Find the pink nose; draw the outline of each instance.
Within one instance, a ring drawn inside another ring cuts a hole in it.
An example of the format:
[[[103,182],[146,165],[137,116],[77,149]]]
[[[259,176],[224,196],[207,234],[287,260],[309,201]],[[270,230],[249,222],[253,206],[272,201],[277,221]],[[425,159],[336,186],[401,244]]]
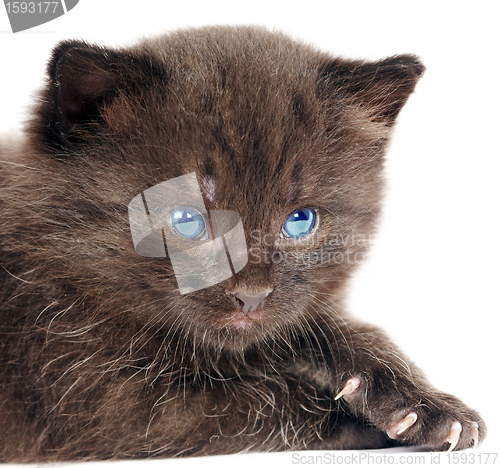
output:
[[[238,309],[242,311],[246,314],[258,310],[262,308],[264,304],[265,298],[269,295],[270,291],[266,291],[259,294],[253,295],[246,294],[241,292],[236,293],[235,296],[237,300]]]

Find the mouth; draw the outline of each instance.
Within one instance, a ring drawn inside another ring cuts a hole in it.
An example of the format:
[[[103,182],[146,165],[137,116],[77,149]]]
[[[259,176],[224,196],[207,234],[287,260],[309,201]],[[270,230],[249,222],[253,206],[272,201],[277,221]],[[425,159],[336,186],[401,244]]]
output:
[[[246,330],[253,326],[256,322],[260,320],[261,316],[261,310],[255,310],[248,312],[244,312],[240,310],[236,310],[231,317],[229,324],[232,328],[242,330]]]

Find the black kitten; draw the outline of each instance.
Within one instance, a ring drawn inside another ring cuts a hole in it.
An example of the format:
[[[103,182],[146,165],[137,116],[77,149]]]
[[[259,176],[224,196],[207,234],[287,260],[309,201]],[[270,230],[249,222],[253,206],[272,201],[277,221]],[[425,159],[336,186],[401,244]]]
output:
[[[486,428],[480,416],[457,399],[434,389],[417,369],[377,328],[354,321],[341,309],[345,287],[376,224],[381,193],[383,156],[395,119],[425,68],[415,56],[401,55],[372,63],[334,58],[280,34],[256,28],[215,27],[186,30],[142,42],[132,49],[107,49],[78,42],[63,42],[55,49],[48,68],[48,82],[35,109],[21,149],[0,164],[0,232],[1,460],[18,462],[218,454],[245,451],[376,448],[397,445],[423,445],[434,450],[461,449],[475,445],[485,437]],[[233,213],[233,224],[223,227],[217,215]],[[167,207],[159,187],[171,192]],[[220,237],[232,227],[233,237]]]

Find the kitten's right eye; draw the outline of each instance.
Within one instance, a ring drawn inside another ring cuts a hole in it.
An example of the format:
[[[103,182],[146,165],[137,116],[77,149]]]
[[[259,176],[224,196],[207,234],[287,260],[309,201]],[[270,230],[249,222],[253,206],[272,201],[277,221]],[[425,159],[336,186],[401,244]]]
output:
[[[173,210],[172,209],[171,216],[172,227],[178,235],[186,239],[193,240],[197,240],[201,239],[206,231],[205,221],[203,217],[196,209],[187,207],[181,207]]]

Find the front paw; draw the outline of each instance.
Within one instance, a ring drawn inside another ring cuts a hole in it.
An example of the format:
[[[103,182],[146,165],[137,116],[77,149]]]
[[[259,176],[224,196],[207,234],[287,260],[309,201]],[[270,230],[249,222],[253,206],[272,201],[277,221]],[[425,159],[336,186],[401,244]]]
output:
[[[434,391],[421,391],[413,388],[410,392],[407,387],[401,391],[389,387],[369,385],[362,375],[355,375],[346,381],[334,400],[343,399],[354,413],[365,418],[372,424],[403,445],[424,446],[434,450],[445,450],[450,451],[476,447],[484,438],[486,434],[486,426],[478,413],[464,405],[460,400],[450,395]]]

